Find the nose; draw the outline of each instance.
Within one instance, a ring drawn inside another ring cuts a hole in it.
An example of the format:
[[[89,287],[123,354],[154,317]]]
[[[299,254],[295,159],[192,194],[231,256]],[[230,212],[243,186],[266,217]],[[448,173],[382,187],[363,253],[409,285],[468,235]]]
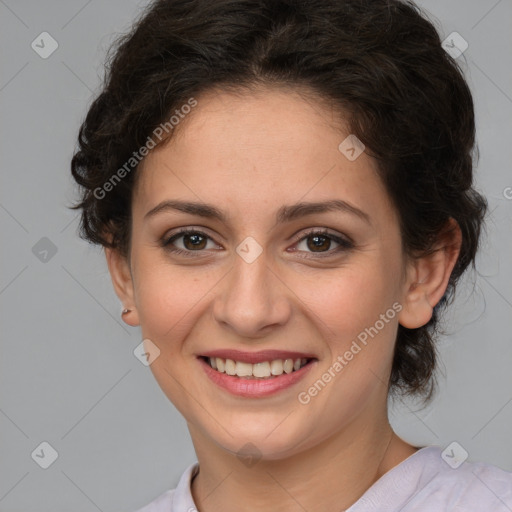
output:
[[[287,287],[278,276],[277,271],[269,266],[269,261],[264,250],[255,260],[249,263],[235,253],[233,267],[222,281],[214,300],[213,311],[214,318],[223,326],[231,330],[239,336],[255,338],[265,336],[272,327],[276,328],[285,324],[290,317],[291,307],[289,297],[290,293]]]

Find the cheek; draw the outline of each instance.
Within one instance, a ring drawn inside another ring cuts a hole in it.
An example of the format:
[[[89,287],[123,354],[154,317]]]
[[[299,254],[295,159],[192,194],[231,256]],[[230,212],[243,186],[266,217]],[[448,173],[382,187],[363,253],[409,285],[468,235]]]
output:
[[[353,267],[341,268],[334,271],[321,273],[308,283],[301,285],[301,297],[308,306],[322,321],[323,325],[335,333],[355,334],[366,327],[373,324],[379,319],[379,315],[391,307],[395,293],[395,287],[388,277],[391,272],[384,272],[378,265],[368,262]]]
[[[332,390],[343,388],[343,393],[355,393],[357,402],[365,393],[370,393],[381,378],[384,382],[392,363],[398,316],[396,309],[397,284],[394,277],[396,269],[392,266],[385,269],[380,258],[368,258],[360,261],[356,264],[330,272],[319,273],[316,279],[311,280],[307,286],[302,285],[300,296],[307,305],[310,313],[305,309],[303,313],[309,315],[319,332],[319,336],[325,340],[329,354],[326,369],[337,362],[337,366],[330,371],[336,375]]]
[[[136,285],[137,306],[143,336],[154,340],[162,350],[174,351],[178,348],[171,340],[181,340],[191,329],[209,298],[209,294],[217,280],[210,274],[198,267],[190,267],[173,265],[151,255],[141,255],[137,262],[135,279]]]

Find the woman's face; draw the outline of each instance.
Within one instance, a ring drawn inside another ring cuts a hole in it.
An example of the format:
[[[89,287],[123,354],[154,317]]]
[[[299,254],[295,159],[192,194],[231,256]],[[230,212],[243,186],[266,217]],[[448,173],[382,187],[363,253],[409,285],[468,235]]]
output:
[[[349,145],[338,147],[350,133],[335,127],[336,118],[330,110],[290,91],[270,89],[258,94],[209,93],[197,98],[198,103],[170,143],[151,152],[142,163],[133,201],[131,268],[123,297],[125,306],[134,308],[125,321],[140,326],[150,354],[156,345],[160,352],[150,367],[163,391],[185,417],[196,440],[237,453],[247,443],[252,443],[262,457],[276,460],[319,444],[322,440],[385,415],[387,389],[402,300],[408,286],[397,215],[376,172],[376,163],[364,151],[358,158]],[[236,371],[283,371],[278,359],[306,359],[310,362],[299,372],[263,379],[228,376],[208,367],[202,356],[226,349],[250,354],[228,354],[244,363],[235,366]],[[169,201],[202,205],[202,209],[189,206],[177,209],[157,206]],[[251,357],[262,364],[256,368],[247,364]],[[186,228],[197,234],[179,235],[178,231]],[[280,351],[284,354],[265,354],[260,351]]]

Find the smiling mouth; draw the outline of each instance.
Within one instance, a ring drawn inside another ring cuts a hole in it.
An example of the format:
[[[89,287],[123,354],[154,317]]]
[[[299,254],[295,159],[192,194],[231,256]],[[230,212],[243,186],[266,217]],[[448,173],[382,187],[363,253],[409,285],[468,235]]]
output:
[[[259,380],[276,378],[284,374],[290,374],[297,371],[316,360],[315,358],[277,359],[255,363],[254,364],[217,357],[212,357],[200,356],[200,358],[208,364],[211,368],[219,373],[250,380],[252,379]]]

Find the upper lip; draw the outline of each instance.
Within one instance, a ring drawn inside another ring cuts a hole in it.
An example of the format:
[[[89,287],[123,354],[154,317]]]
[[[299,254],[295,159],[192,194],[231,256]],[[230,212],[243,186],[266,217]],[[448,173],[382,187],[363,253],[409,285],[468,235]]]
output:
[[[311,359],[316,358],[313,354],[300,352],[276,350],[266,350],[255,352],[242,351],[230,349],[219,349],[210,351],[200,354],[200,356],[207,357],[227,359],[253,364],[268,361],[279,359],[285,360],[302,358]]]

